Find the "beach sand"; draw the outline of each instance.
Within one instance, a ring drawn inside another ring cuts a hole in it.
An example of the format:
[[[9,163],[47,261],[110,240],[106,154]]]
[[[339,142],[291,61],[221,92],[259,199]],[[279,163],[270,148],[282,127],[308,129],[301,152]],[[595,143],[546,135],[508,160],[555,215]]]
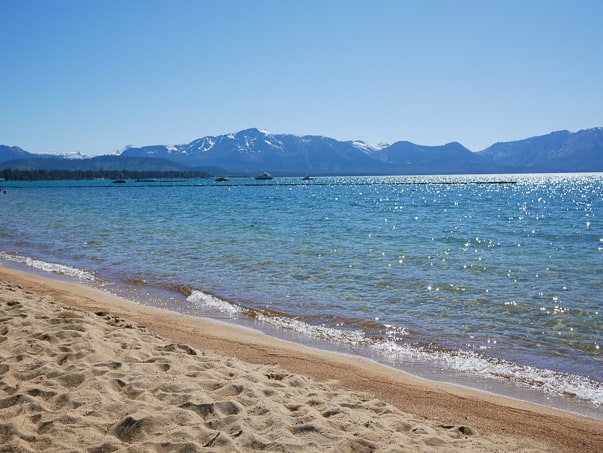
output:
[[[423,380],[361,358],[320,351],[269,337],[256,331],[135,304],[86,286],[41,277],[0,266],[0,451],[21,452],[213,452],[260,451],[297,452],[451,452],[603,452],[603,421],[455,386]]]

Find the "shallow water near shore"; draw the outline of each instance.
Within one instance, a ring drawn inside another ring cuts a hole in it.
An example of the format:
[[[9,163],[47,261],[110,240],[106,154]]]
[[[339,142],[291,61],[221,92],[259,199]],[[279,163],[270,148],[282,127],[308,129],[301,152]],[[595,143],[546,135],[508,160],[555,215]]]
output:
[[[600,348],[603,340],[603,175],[510,175],[441,177],[319,178],[308,180],[279,178],[266,182],[233,178],[225,184],[206,180],[114,184],[110,181],[2,183],[8,194],[0,197],[0,259],[68,275],[148,303],[195,315],[217,317],[252,326],[289,339],[364,355],[415,373],[418,362],[424,375],[445,380],[455,375],[461,382],[496,391],[496,381],[516,389],[516,396],[542,394],[541,402],[562,401],[592,415],[600,414],[603,401],[603,361]]]

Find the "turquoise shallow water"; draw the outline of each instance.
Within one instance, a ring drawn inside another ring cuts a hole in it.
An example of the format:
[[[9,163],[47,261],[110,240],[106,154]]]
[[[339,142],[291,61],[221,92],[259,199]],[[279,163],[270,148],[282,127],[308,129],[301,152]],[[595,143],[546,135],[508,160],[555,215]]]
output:
[[[526,175],[441,177],[317,178],[311,181],[280,178],[265,182],[233,178],[225,184],[208,180],[114,184],[110,181],[0,183],[9,194],[0,196],[0,258],[67,273],[80,268],[85,278],[140,295],[154,294],[166,307],[190,313],[252,320],[273,329],[369,349],[373,354],[403,368],[406,361],[424,360],[458,372],[501,379],[554,394],[564,394],[600,408],[603,399],[603,175]],[[187,286],[195,291],[187,298],[169,289]]]

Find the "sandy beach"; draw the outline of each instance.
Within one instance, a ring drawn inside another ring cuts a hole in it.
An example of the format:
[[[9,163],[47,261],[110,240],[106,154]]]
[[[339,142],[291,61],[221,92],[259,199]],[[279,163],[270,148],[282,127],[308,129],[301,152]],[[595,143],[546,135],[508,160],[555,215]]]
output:
[[[135,304],[87,286],[42,277],[0,266],[0,452],[194,452],[198,451],[361,452],[451,452],[603,452],[603,421],[460,387],[420,379],[361,358],[320,351],[269,337],[256,331]]]

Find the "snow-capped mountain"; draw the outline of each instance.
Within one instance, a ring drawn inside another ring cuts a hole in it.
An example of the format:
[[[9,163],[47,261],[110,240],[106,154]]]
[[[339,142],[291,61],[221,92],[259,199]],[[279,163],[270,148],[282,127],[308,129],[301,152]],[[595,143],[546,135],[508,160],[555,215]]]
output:
[[[273,134],[267,131],[253,128],[234,133],[199,138],[187,144],[136,147],[128,146],[117,155],[86,159],[80,156],[32,154],[18,147],[0,146],[0,168],[27,168],[31,169],[102,168],[110,162],[111,168],[116,168],[120,161],[129,168],[136,166],[175,168],[230,174],[251,175],[267,171],[276,175],[321,175],[424,174],[546,172],[603,171],[603,128],[594,128],[575,132],[561,131],[513,142],[497,143],[479,152],[472,152],[459,143],[454,142],[439,146],[424,146],[401,140],[390,145],[366,143],[362,141],[339,141],[328,137],[309,135]]]
[[[343,142],[320,136],[299,136],[287,134],[272,134],[268,131],[252,128],[235,133],[200,138],[184,145],[161,145],[127,149],[122,152],[121,156],[138,157],[161,157],[194,167],[203,167],[208,166],[221,167],[232,173],[252,173],[267,170],[275,173],[302,174],[306,173],[319,174],[349,172],[358,173],[362,168],[371,172],[378,171],[383,168],[383,164],[373,156],[382,146],[370,145],[360,142]]]

